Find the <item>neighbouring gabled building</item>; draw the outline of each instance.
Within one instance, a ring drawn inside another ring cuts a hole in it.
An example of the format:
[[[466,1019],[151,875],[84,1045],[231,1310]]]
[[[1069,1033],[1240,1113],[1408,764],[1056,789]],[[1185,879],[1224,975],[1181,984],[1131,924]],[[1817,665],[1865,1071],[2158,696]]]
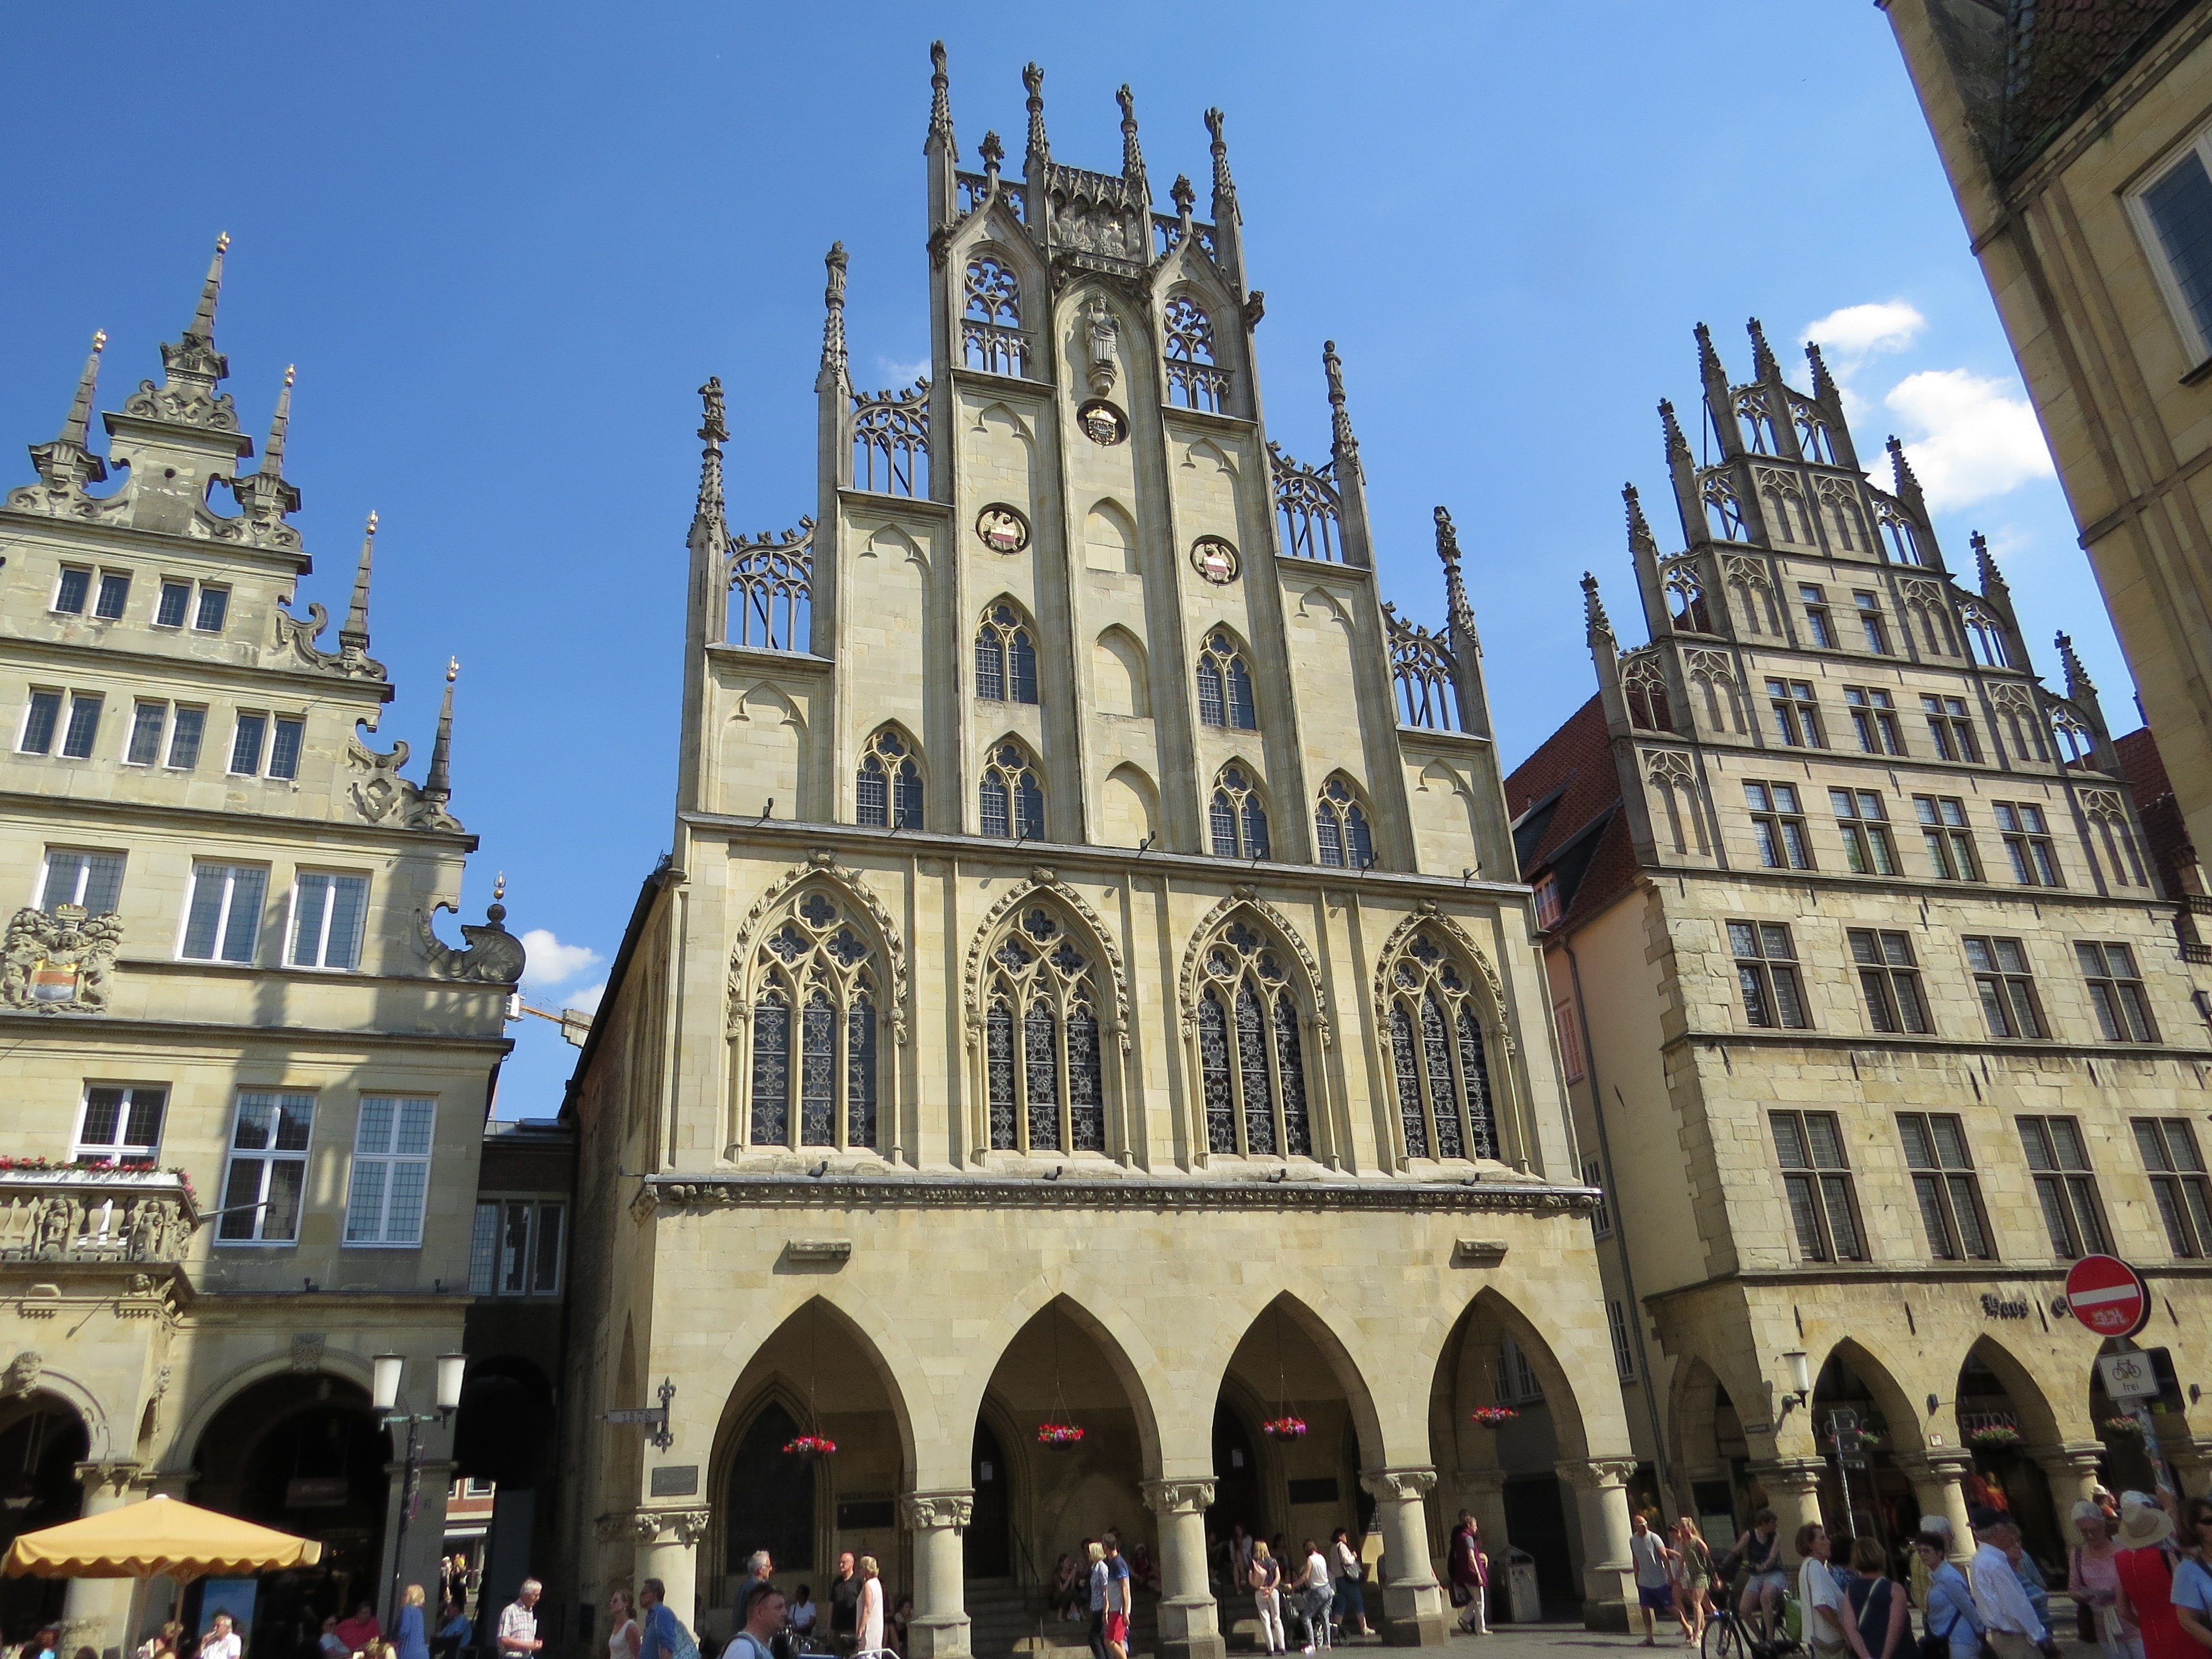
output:
[[[1380,1534],[1375,1617],[1396,1642],[1441,1642],[1449,1617],[1435,1566],[1459,1506],[1538,1553],[1553,1595],[1618,1627],[1624,1616],[1626,1439],[1528,908],[1515,870],[1456,541],[1438,509],[1449,628],[1431,635],[1380,602],[1359,459],[1334,350],[1322,349],[1334,444],[1326,465],[1300,465],[1267,442],[1252,342],[1260,319],[1218,112],[1210,112],[1212,220],[1180,177],[1157,212],[1126,87],[1119,172],[1089,172],[1055,157],[1031,65],[1023,171],[986,134],[978,172],[959,168],[941,48],[925,149],[932,372],[908,391],[856,391],[848,374],[845,249],[830,252],[813,517],[785,536],[731,537],[722,490],[723,392],[708,384],[690,570],[674,850],[645,887],[569,1091],[580,1167],[563,1479],[587,1598],[651,1574],[684,1616],[724,1631],[753,1549],[820,1592],[841,1548],[878,1556],[893,1595],[912,1590],[917,1659],[1005,1650],[1034,1630],[1055,1557],[1111,1523],[1162,1567],[1163,1593],[1140,1601],[1138,1649],[1186,1656],[1223,1650],[1206,1534]]]
[[[368,745],[395,688],[369,650],[369,540],[332,650],[323,605],[295,606],[312,562],[289,517],[301,496],[283,471],[293,384],[289,372],[255,471],[213,337],[224,253],[219,244],[190,324],[106,425],[104,456],[91,436],[100,336],[58,437],[30,450],[37,477],[0,503],[0,882],[10,895],[0,994],[10,1115],[0,1185],[0,1440],[4,1534],[161,1492],[321,1540],[323,1565],[265,1583],[249,1621],[280,1644],[358,1598],[389,1609],[396,1573],[434,1586],[447,1440],[435,1424],[421,1435],[422,1504],[407,1522],[406,1475],[369,1405],[372,1357],[405,1357],[404,1409],[428,1411],[437,1353],[461,1347],[482,1126],[502,1055],[504,1002],[525,959],[496,903],[462,950],[439,941],[429,918],[457,905],[471,837],[449,811],[452,671],[422,783],[402,776],[407,744]],[[116,1582],[9,1580],[0,1594],[0,1630],[11,1643],[62,1613],[68,1644],[127,1651],[168,1613],[166,1595]]]
[[[1948,570],[1904,453],[1893,441],[1893,490],[1869,483],[1815,346],[1809,393],[1789,386],[1754,322],[1753,378],[1732,383],[1702,326],[1698,331],[1714,462],[1698,466],[1669,404],[1661,409],[1684,550],[1664,556],[1631,486],[1627,537],[1647,643],[1623,650],[1590,577],[1583,580],[1598,691],[1506,781],[1522,873],[1533,884],[1586,1182],[1605,1189],[1595,1230],[1623,1394],[1650,1495],[1731,1536],[1758,1508],[1893,1543],[1926,1511],[1963,1518],[1968,1497],[2011,1504],[2038,1554],[2059,1565],[2062,1516],[2101,1471],[2116,1489],[2150,1476],[2092,1377],[2099,1342],[2052,1304],[2073,1258],[2114,1250],[2149,1272],[2159,1304],[2142,1346],[2166,1349],[2185,1382],[2212,1361],[2212,1218],[2203,1158],[2208,1064],[2204,981],[2185,958],[2095,694],[2063,635],[2063,697],[2039,684],[2002,577],[1977,537],[1973,587]],[[2156,1416],[2161,1449],[2197,1492],[2212,1474],[2212,1424],[2170,1382]],[[1875,1437],[1844,1500],[1828,1430],[1837,1411],[1853,1412]],[[1810,1371],[1810,1398],[1793,1401],[1793,1362]]]

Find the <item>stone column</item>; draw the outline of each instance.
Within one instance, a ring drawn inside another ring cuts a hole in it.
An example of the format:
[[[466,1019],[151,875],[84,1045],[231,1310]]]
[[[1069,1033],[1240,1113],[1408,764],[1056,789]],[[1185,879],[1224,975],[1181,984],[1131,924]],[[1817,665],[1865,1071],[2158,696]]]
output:
[[[134,1585],[131,1580],[76,1578],[67,1582],[63,1617],[63,1651],[74,1652],[80,1645],[94,1648],[106,1659],[116,1659],[133,1646],[128,1625]],[[84,1493],[81,1513],[88,1518],[120,1507],[135,1499],[129,1488],[139,1472],[136,1462],[78,1462],[74,1470]]]
[[[1506,1476],[1501,1469],[1470,1472],[1462,1477],[1468,1494],[1468,1507],[1476,1519],[1485,1550],[1493,1557],[1492,1608],[1493,1621],[1503,1601],[1504,1552],[1512,1544],[1502,1496]]]
[[[903,1517],[915,1541],[915,1609],[909,1623],[909,1659],[969,1659],[970,1621],[964,1607],[963,1533],[972,1516],[974,1494],[971,1489],[945,1489],[904,1494],[902,1502]]]
[[[1575,1492],[1583,1553],[1584,1619],[1587,1629],[1626,1632],[1630,1627],[1629,1608],[1637,1602],[1626,1482],[1634,1473],[1637,1465],[1632,1457],[1559,1462],[1554,1470]]]
[[[1920,1454],[1900,1454],[1895,1461],[1911,1482],[1923,1515],[1945,1516],[1951,1523],[1953,1537],[1950,1559],[1962,1565],[1971,1560],[1974,1547],[1968,1525],[1964,1483],[1973,1465],[1971,1452],[1955,1449],[1934,1449]]]
[[[2166,1458],[2184,1497],[2212,1496],[2212,1437],[2194,1437],[2172,1441],[2162,1439],[2160,1449]]]
[[[696,1632],[700,1624],[696,1577],[696,1546],[708,1529],[711,1514],[707,1510],[647,1508],[638,1510],[631,1518],[630,1534],[635,1545],[633,1586],[649,1577],[659,1579],[665,1587],[665,1602],[688,1629]]]
[[[1214,1482],[1206,1478],[1146,1481],[1142,1489],[1145,1504],[1158,1518],[1164,1593],[1158,1607],[1158,1640],[1161,1659],[1224,1659],[1226,1640],[1220,1632],[1218,1606],[1211,1592],[1206,1547],[1204,1514],[1214,1500]]]
[[[1786,1565],[1793,1570],[1800,1562],[1795,1548],[1796,1534],[1803,1524],[1821,1522],[1818,1492],[1819,1480],[1825,1464],[1818,1458],[1788,1458],[1751,1463],[1750,1472],[1759,1480],[1768,1496],[1768,1504],[1778,1516],[1778,1530]]]
[[[2069,1513],[2075,1502],[2091,1498],[2098,1483],[2097,1470],[2105,1449],[2100,1441],[2063,1443],[2058,1446],[2032,1448],[2029,1454],[2046,1475],[2053,1505],[2062,1528],[2062,1535],[2070,1545],[2080,1541]]]
[[[1362,1486],[1377,1499],[1377,1523],[1383,1537],[1382,1634],[1387,1644],[1417,1646],[1443,1645],[1449,1634],[1445,1596],[1434,1574],[1424,1496],[1437,1485],[1434,1468],[1422,1466],[1386,1468],[1361,1474]]]

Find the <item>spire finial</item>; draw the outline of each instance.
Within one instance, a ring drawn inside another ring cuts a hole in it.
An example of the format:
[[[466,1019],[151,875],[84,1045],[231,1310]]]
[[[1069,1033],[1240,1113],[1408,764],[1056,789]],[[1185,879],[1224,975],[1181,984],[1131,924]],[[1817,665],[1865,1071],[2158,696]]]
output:
[[[257,471],[225,481],[251,527],[248,533],[257,544],[298,546],[298,534],[283,522],[288,515],[300,509],[301,491],[283,478],[283,471],[295,367],[288,367],[272,418],[268,441]]]
[[[1752,343],[1753,356],[1754,378],[1763,381],[1778,379],[1780,374],[1778,363],[1769,348],[1759,319],[1753,317],[1748,319],[1747,329]]]
[[[722,460],[721,444],[728,440],[724,392],[718,377],[712,377],[698,391],[702,400],[703,422],[697,434],[702,441],[701,480],[695,512],[696,518],[720,525],[724,514]]]
[[[2075,652],[2069,635],[2062,629],[2055,635],[2055,644],[2059,653],[2063,672],[2066,694],[2069,700],[2079,700],[2085,691],[2094,698],[2096,690],[2085,667]]]
[[[453,702],[453,684],[459,672],[458,659],[449,658],[445,677],[446,684],[434,744],[421,794],[441,806],[451,799],[450,752]]]
[[[216,319],[228,236],[219,235],[192,317],[179,340],[161,345],[165,374],[164,384],[157,389],[146,381],[125,404],[127,413],[179,423],[235,433],[238,421],[230,397],[216,390],[228,372],[227,360],[214,346]]]
[[[1002,167],[1005,152],[1002,143],[994,131],[987,131],[980,149],[981,156],[984,163],[987,179],[991,187],[994,188]]]
[[[1234,202],[1235,189],[1229,166],[1224,131],[1224,113],[1218,106],[1205,111],[1204,120],[1210,137],[1210,147],[1212,162],[1212,186],[1216,204],[1214,210],[1217,223],[1224,218],[1222,204]]]
[[[503,901],[506,891],[505,873],[501,871],[496,873],[493,897],[495,902]]]
[[[1666,453],[1670,461],[1678,457],[1687,459],[1690,453],[1689,447],[1678,422],[1674,408],[1670,400],[1662,398],[1658,404],[1658,410],[1662,416],[1665,439]]]
[[[104,331],[94,331],[89,351],[59,434],[50,443],[29,446],[29,454],[41,481],[58,501],[80,493],[86,483],[102,481],[108,476],[104,459],[88,450],[88,429],[100,359],[106,339]]]
[[[1717,375],[1724,375],[1725,372],[1712,343],[1711,331],[1707,325],[1701,321],[1695,325],[1693,331],[1699,348],[1701,373],[1708,378]]]
[[[1187,226],[1191,222],[1195,199],[1194,190],[1186,174],[1178,174],[1171,188],[1170,196],[1181,222]]]
[[[933,41],[929,49],[932,65],[932,108],[926,149],[940,141],[952,161],[958,160],[950,107],[946,49],[942,40]]]
[[[1043,114],[1044,104],[1042,91],[1045,72],[1038,64],[1030,61],[1022,70],[1022,78],[1027,95],[1026,106],[1028,118],[1026,167],[1035,167],[1049,163],[1050,155]]]
[[[1592,573],[1585,570],[1581,580],[1585,602],[1586,635],[1593,642],[1601,637],[1612,637],[1613,629],[1602,604],[1598,580]]]
[[[2008,595],[2008,586],[1988,547],[1986,537],[1977,530],[1970,534],[1970,544],[1975,556],[1978,578],[1982,592],[1986,596],[1990,595],[1993,589],[2005,591]]]
[[[1331,411],[1333,449],[1340,472],[1348,470],[1357,471],[1359,466],[1357,441],[1348,414],[1340,362],[1334,340],[1324,341],[1322,359]]]
[[[195,337],[204,344],[211,346],[214,337],[216,309],[222,277],[224,257],[230,240],[228,232],[219,234],[192,320],[186,331],[188,337]]]
[[[366,654],[369,643],[368,619],[373,568],[374,546],[379,522],[377,512],[371,510],[367,518],[347,618],[338,635],[342,652],[352,655]]]
[[[1812,388],[1814,398],[1825,404],[1832,402],[1835,393],[1835,386],[1826,364],[1824,357],[1817,343],[1808,341],[1805,351],[1810,366]]]
[[[843,387],[847,380],[848,366],[844,321],[845,291],[848,257],[841,240],[834,242],[825,258],[827,277],[824,297],[826,311],[820,369],[817,378],[817,391]]]
[[[1656,558],[1657,545],[1641,505],[1639,493],[1633,483],[1625,483],[1622,493],[1626,507],[1628,539],[1632,554],[1647,554]]]
[[[1138,137],[1138,124],[1134,114],[1133,93],[1129,84],[1124,83],[1117,89],[1116,99],[1121,112],[1121,128],[1124,146],[1123,176],[1126,180],[1140,183],[1145,179],[1146,171]],[[1143,193],[1150,199],[1148,191]]]
[[[1887,437],[1886,447],[1893,461],[1896,495],[1909,507],[1925,522],[1924,506],[1921,487],[1906,458],[1905,449],[1899,439],[1892,434]]]
[[[1462,580],[1460,550],[1455,527],[1447,507],[1437,505],[1433,511],[1437,555],[1443,565],[1445,580],[1448,618],[1454,651],[1479,651],[1471,605]]]

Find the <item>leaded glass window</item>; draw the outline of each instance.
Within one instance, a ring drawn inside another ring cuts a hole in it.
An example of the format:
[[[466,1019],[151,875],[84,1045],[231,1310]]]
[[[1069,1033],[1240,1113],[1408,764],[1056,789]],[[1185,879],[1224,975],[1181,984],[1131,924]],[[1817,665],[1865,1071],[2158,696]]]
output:
[[[1032,635],[1024,618],[1009,604],[1001,603],[993,607],[981,624],[976,637],[976,697],[987,701],[1007,701],[1034,705],[1039,702],[1036,658]]]
[[[1266,1158],[1313,1155],[1298,1002],[1284,965],[1287,954],[1238,915],[1206,946],[1200,958],[1201,977],[1196,1007],[1200,1079],[1208,1152],[1214,1153]]]
[[[904,737],[888,726],[875,734],[862,754],[856,777],[855,819],[862,827],[922,828],[923,787],[918,762]]]
[[[1200,718],[1203,725],[1256,730],[1256,710],[1249,669],[1230,635],[1218,631],[1209,637],[1200,654],[1196,672]]]
[[[1000,838],[1042,840],[1044,834],[1043,794],[1037,768],[1018,744],[1006,742],[989,755],[978,787],[979,824],[981,835]]]
[[[791,1147],[874,1148],[879,1123],[879,1000],[874,946],[841,900],[816,889],[799,896],[761,944],[750,970],[750,1054],[746,1142],[755,1148]]]
[[[1316,847],[1320,863],[1327,866],[1366,868],[1375,862],[1370,818],[1348,784],[1341,777],[1329,780],[1316,806]]]
[[[1218,780],[1209,804],[1209,827],[1213,854],[1218,857],[1260,860],[1270,856],[1266,812],[1256,787],[1249,773],[1240,766],[1225,767]]]
[[[1389,1020],[1392,1066],[1407,1158],[1496,1158],[1499,1154],[1485,1034],[1475,993],[1477,976],[1425,928],[1407,941],[1390,972]]]
[[[1096,966],[1092,955],[1075,940],[1057,908],[1034,902],[1018,912],[988,955],[985,1061],[990,1143],[994,1149],[1032,1152],[1106,1151],[1106,1136]]]

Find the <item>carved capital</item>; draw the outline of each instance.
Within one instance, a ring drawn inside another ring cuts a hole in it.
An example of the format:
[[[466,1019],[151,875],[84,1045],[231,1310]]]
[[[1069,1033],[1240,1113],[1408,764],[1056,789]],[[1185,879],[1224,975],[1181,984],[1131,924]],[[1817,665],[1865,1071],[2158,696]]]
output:
[[[1436,1486],[1437,1478],[1435,1468],[1429,1466],[1409,1466],[1362,1472],[1359,1478],[1364,1489],[1379,1499],[1406,1501],[1419,1499]]]
[[[602,1540],[614,1542],[626,1540],[644,1547],[669,1541],[684,1549],[693,1548],[704,1536],[712,1518],[709,1510],[643,1509],[629,1513],[599,1516],[594,1532]]]
[[[902,1494],[900,1505],[908,1527],[917,1531],[951,1529],[957,1532],[964,1529],[973,1517],[974,1494],[971,1489],[945,1489]]]
[[[2094,1476],[2106,1450],[2100,1442],[2067,1442],[2056,1446],[2045,1445],[2028,1448],[2030,1457],[2051,1478]]]
[[[1634,1474],[1638,1464],[1632,1458],[1603,1457],[1589,1460],[1565,1460],[1555,1463],[1555,1472],[1578,1492],[1593,1492],[1623,1486]]]
[[[1946,1483],[1960,1485],[1973,1468],[1972,1453],[1963,1449],[1934,1449],[1917,1453],[1898,1453],[1893,1460],[1900,1471],[1915,1485]]]
[[[79,1462],[74,1466],[74,1472],[88,1498],[104,1491],[112,1489],[118,1496],[123,1495],[137,1478],[141,1466],[137,1462],[107,1461]]]
[[[1142,1496],[1146,1507],[1157,1514],[1168,1515],[1202,1512],[1214,1503],[1216,1484],[1209,1479],[1159,1480],[1143,1483]]]
[[[1750,1473],[1771,1492],[1781,1492],[1807,1498],[1815,1493],[1826,1465],[1821,1459],[1781,1459],[1750,1464]]]

